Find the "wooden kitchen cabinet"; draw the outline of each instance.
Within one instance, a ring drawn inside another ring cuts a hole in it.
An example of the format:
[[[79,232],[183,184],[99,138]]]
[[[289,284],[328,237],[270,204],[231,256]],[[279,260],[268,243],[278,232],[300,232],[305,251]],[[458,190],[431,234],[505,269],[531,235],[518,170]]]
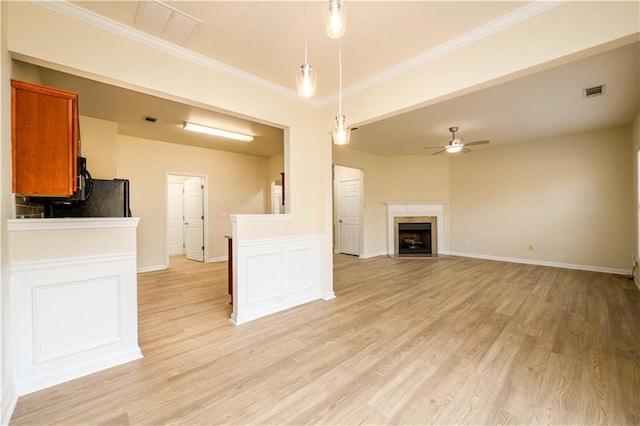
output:
[[[78,94],[24,82],[12,80],[12,140],[13,190],[15,194],[35,196],[56,196],[63,197],[70,196],[78,189],[77,172],[77,159],[79,151]]]

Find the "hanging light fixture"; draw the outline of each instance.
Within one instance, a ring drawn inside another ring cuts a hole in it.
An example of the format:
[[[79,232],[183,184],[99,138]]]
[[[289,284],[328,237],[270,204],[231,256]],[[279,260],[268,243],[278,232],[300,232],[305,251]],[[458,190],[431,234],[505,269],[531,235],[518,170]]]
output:
[[[328,4],[325,5],[324,12],[324,20],[327,33],[330,38],[341,38],[345,31],[347,16],[347,8],[344,2],[340,0],[329,0]]]
[[[333,143],[337,145],[347,145],[350,141],[351,129],[345,115],[342,112],[342,52],[341,47],[342,43],[340,39],[339,46],[339,56],[338,60],[339,66],[339,111],[335,118],[331,133]]]
[[[317,75],[308,63],[307,58],[307,4],[305,0],[305,43],[304,62],[296,76],[296,82],[299,95],[306,98],[314,96],[317,84]]]

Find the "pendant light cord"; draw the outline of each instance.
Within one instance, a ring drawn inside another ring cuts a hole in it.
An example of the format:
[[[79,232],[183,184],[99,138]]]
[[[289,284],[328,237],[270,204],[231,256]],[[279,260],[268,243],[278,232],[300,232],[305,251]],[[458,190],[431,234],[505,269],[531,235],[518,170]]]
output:
[[[308,42],[307,35],[307,1],[305,0],[304,5],[304,13],[305,19],[304,17],[305,27],[305,50],[304,55],[305,55],[304,59],[304,63],[307,64],[308,64],[307,55],[307,40]]]
[[[340,38],[339,41],[339,56],[338,60],[339,66],[339,115],[343,114],[342,113],[342,38]]]

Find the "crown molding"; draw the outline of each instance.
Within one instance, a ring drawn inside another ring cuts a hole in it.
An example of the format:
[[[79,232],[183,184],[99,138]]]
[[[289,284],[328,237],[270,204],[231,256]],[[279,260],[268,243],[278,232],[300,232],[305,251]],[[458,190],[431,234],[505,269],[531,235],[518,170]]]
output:
[[[317,107],[323,107],[338,101],[338,94],[335,93],[321,100],[310,98],[301,98],[296,92],[256,76],[189,50],[183,47],[118,22],[75,5],[66,1],[28,0],[33,3],[71,18],[126,38],[136,42],[221,73],[228,76],[285,96],[300,102]],[[343,98],[353,95],[455,51],[548,11],[569,1],[565,0],[550,1],[537,0],[494,20],[493,20],[417,56],[385,70],[343,90]]]
[[[55,1],[43,0],[28,0],[32,3],[81,22],[112,33],[187,61],[207,68],[225,75],[265,89],[270,91],[316,107],[320,107],[320,101],[310,98],[301,98],[296,92],[251,74],[187,49],[183,47],[93,12],[64,0]]]
[[[423,65],[438,58],[481,40],[508,28],[546,12],[569,1],[570,0],[561,0],[553,1],[537,0],[474,29],[406,61],[398,64],[343,90],[343,98],[357,93]],[[321,106],[326,106],[338,100],[337,93],[320,100]]]

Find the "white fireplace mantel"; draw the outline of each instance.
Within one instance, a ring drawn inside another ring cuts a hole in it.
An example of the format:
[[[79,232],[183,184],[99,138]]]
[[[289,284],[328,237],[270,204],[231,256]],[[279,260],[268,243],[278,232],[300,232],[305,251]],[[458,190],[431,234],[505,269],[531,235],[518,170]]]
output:
[[[444,231],[443,210],[444,202],[428,202],[383,202],[387,205],[388,228],[388,255],[393,256],[395,252],[394,221],[395,217],[435,216],[437,219],[437,241],[438,253],[445,253],[446,249],[444,238]]]

